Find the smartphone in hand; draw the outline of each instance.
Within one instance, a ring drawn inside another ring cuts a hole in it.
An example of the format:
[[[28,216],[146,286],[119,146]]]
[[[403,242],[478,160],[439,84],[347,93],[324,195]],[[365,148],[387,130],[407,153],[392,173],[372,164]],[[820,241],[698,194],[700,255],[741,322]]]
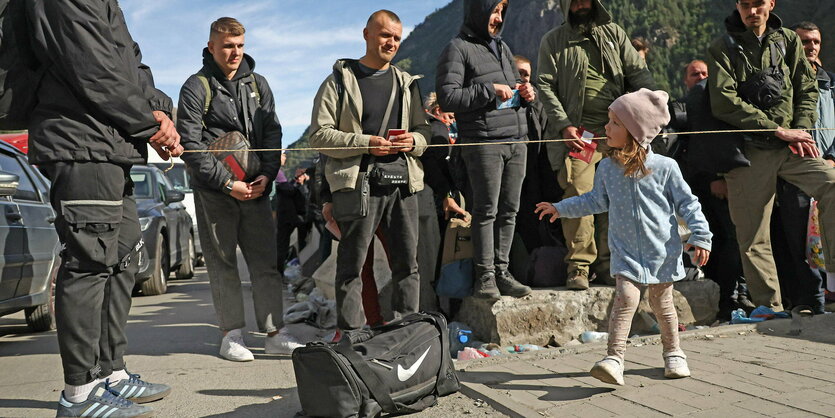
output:
[[[394,142],[394,138],[397,136],[405,134],[407,131],[404,129],[389,129],[387,132],[387,140],[391,142]],[[410,148],[407,147],[403,147],[399,148],[394,148],[401,152],[406,150]]]
[[[249,183],[250,186],[258,186],[262,184],[264,179],[263,177],[260,177],[255,180]]]
[[[406,129],[389,129],[387,133],[387,140],[389,141],[393,141],[393,138],[397,136],[402,135],[406,133]]]

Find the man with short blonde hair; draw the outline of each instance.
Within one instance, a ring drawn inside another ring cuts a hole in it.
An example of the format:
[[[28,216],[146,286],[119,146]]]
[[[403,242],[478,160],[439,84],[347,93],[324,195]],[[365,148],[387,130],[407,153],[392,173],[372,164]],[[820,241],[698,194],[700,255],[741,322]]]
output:
[[[245,344],[242,330],[245,326],[242,288],[237,266],[236,249],[239,245],[249,269],[257,328],[266,334],[265,354],[288,354],[300,344],[286,332],[280,332],[283,325],[282,280],[277,264],[276,229],[272,217],[269,199],[270,190],[281,166],[281,156],[279,151],[261,151],[255,153],[260,162],[259,170],[248,178],[242,178],[225,167],[211,152],[193,152],[182,155],[192,175],[198,226],[219,327],[223,335],[219,354],[230,361],[252,361],[254,357]],[[204,151],[216,138],[233,131],[241,132],[249,141],[251,149],[281,149],[282,130],[276,115],[273,94],[265,78],[254,72],[255,61],[244,53],[244,26],[231,17],[223,17],[212,23],[208,44],[203,53],[203,68],[184,83],[180,95],[177,124],[185,150]]]

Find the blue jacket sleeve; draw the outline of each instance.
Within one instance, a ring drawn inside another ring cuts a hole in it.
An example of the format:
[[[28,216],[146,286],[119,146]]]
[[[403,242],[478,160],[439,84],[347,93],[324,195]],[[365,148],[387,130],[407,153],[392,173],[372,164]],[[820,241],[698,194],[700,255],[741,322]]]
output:
[[[677,215],[683,219],[691,231],[691,235],[687,243],[707,250],[711,250],[712,238],[708,223],[701,209],[701,206],[697,198],[691,193],[691,189],[685,181],[677,165],[673,164],[666,186],[667,194],[672,200]]]
[[[594,214],[606,212],[609,208],[609,197],[605,179],[609,167],[608,160],[604,160],[600,165],[597,175],[595,175],[594,184],[592,191],[583,195],[570,198],[554,204],[561,217],[568,218],[577,218]]]

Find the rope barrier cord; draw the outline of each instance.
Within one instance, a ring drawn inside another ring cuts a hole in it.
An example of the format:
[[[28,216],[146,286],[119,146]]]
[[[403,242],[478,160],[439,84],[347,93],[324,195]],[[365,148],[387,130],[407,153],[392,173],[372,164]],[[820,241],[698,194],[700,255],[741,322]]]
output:
[[[284,152],[307,151],[354,150],[363,150],[375,147],[361,146],[347,147],[328,147],[314,148],[310,147],[298,148],[251,149],[245,150],[240,149],[232,150],[184,150],[183,153],[210,153],[233,152]],[[422,146],[426,148],[443,147],[480,146],[521,144],[538,143],[554,143],[575,141],[575,139],[542,139],[538,140],[498,141],[466,143],[444,144],[429,144]],[[745,133],[761,133],[776,132],[778,129],[761,129],[735,130],[730,130],[698,131],[660,133],[659,136],[666,137],[672,135],[689,135],[687,136],[710,134]],[[811,129],[790,129],[789,131],[795,130],[810,131],[835,131],[835,128],[813,128]],[[605,140],[607,137],[594,137],[592,138],[583,138],[583,140]],[[171,166],[164,170],[166,172],[174,167],[174,162],[171,158]]]

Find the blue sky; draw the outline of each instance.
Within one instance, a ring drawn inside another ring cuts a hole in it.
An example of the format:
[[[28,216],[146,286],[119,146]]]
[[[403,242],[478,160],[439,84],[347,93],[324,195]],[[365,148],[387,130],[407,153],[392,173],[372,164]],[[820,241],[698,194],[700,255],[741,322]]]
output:
[[[256,71],[266,77],[276,97],[278,115],[284,129],[284,145],[297,140],[310,121],[313,99],[320,84],[329,73],[335,60],[343,57],[360,58],[365,52],[362,30],[369,15],[380,8],[390,9],[402,18],[405,36],[429,14],[452,0],[396,0],[392,1],[354,0],[249,0],[245,1],[191,0],[120,0],[131,33],[142,49],[144,62],[152,68],[157,86],[176,101],[182,84],[188,77],[200,69],[202,62],[201,51],[205,47],[211,22],[221,16],[231,16],[241,21],[247,29],[245,52],[256,60]]]

